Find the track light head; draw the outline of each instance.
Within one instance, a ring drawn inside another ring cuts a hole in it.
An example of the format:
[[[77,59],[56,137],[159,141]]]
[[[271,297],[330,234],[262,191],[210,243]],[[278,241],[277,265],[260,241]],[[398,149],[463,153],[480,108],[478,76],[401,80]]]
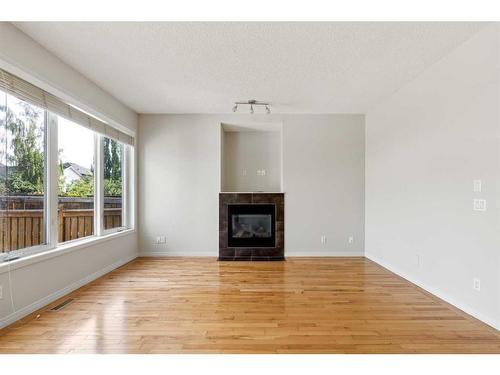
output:
[[[270,114],[271,112],[271,111],[268,105],[265,106],[266,114]]]
[[[234,105],[232,110],[234,111],[232,112],[236,112],[238,108],[238,105],[236,104]]]
[[[250,113],[253,114],[254,114],[254,110],[253,105],[254,104],[250,105]]]

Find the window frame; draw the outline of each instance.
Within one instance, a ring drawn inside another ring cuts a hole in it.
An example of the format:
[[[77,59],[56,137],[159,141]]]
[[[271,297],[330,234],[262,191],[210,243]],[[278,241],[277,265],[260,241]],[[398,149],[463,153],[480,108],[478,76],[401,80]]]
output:
[[[59,164],[58,119],[59,115],[41,107],[44,112],[44,215],[44,228],[45,244],[32,246],[0,253],[0,266],[11,260],[44,253],[53,250],[63,249],[81,244],[108,238],[113,234],[134,230],[135,219],[130,216],[136,203],[132,179],[136,172],[128,168],[135,168],[134,158],[135,154],[135,147],[111,138],[122,147],[121,167],[122,181],[122,226],[104,230],[104,185],[103,140],[106,136],[94,131],[94,163],[95,167],[94,178],[94,233],[88,236],[64,242],[58,242],[58,204],[59,200],[58,191],[58,168]],[[23,98],[18,99],[26,102]],[[29,105],[37,106],[27,102]],[[11,93],[6,93],[14,97]]]
[[[122,149],[121,156],[121,168],[122,190],[122,216],[121,220],[122,226],[108,229],[104,229],[104,138],[110,138],[100,134],[100,144],[99,146],[101,154],[101,170],[99,174],[101,179],[101,187],[99,191],[101,195],[101,202],[102,202],[100,214],[102,235],[108,235],[113,233],[122,232],[125,230],[129,229],[128,222],[128,215],[127,204],[126,204],[128,196],[127,195],[128,191],[127,187],[128,183],[126,179],[129,175],[125,172],[128,170],[127,155],[127,145],[111,138],[113,141],[118,142]]]
[[[97,169],[97,155],[98,153],[97,148],[98,146],[97,141],[99,134],[93,131],[94,144],[93,149],[94,167],[94,186],[93,209],[94,213],[93,216],[94,234],[66,241],[60,242],[58,240],[58,230],[59,228],[57,219],[55,223],[56,228],[50,228],[54,230],[53,237],[55,240],[55,244],[54,248],[69,244],[70,245],[85,240],[99,237],[96,223],[97,213],[98,213],[97,206],[97,177],[98,173],[95,172]],[[58,190],[59,180],[58,170],[59,162],[59,151],[60,147],[58,136],[59,123],[57,114],[52,114],[55,118],[55,129],[52,131],[55,133],[56,141],[55,154],[52,162],[56,167],[55,175],[53,178],[53,182],[56,192],[54,199],[55,199],[55,206],[52,210],[53,214],[58,218],[59,198]],[[77,126],[82,126],[69,120],[68,120]]]
[[[2,263],[11,259],[16,259],[48,251],[52,249],[50,227],[49,222],[51,219],[51,205],[52,201],[51,196],[51,186],[49,169],[51,164],[50,145],[53,135],[53,130],[51,124],[50,112],[45,109],[41,108],[44,112],[44,126],[44,137],[43,141],[44,153],[44,182],[43,213],[43,228],[45,243],[33,246],[8,251],[4,253],[0,253],[0,260]],[[17,97],[16,98],[33,106],[38,108],[40,108]],[[14,95],[4,92],[8,96],[16,97]]]

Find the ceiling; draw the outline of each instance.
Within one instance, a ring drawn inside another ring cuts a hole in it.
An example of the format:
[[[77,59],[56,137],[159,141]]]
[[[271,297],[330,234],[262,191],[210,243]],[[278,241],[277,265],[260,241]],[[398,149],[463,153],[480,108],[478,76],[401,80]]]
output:
[[[27,22],[14,25],[57,56],[138,113],[230,113],[233,101],[253,99],[272,102],[273,113],[364,113],[377,102],[395,91],[485,26],[485,23],[360,23],[356,22],[308,23],[170,23],[111,23]]]

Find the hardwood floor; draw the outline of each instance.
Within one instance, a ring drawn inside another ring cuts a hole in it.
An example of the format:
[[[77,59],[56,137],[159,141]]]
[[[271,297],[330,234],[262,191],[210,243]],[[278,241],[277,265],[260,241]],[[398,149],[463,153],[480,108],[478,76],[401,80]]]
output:
[[[351,258],[291,258],[284,262],[219,262],[211,258],[139,258],[0,332],[0,353],[500,353],[500,332],[465,314],[364,258]],[[50,311],[51,307],[69,298],[75,299],[58,311]]]

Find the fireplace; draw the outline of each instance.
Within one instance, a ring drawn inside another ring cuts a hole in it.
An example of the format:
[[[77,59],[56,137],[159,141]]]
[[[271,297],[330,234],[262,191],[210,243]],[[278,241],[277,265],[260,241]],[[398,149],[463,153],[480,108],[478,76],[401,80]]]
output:
[[[284,193],[219,193],[219,260],[284,260]]]
[[[252,248],[265,247],[275,247],[275,225],[276,209],[275,205],[269,204],[228,204],[228,247],[248,247]]]

